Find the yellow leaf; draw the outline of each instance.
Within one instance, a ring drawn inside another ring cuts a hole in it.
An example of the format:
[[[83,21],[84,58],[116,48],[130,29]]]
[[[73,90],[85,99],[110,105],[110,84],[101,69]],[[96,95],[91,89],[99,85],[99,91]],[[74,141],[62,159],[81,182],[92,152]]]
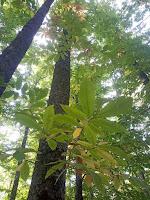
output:
[[[87,159],[85,159],[85,162],[89,168],[94,169],[95,169],[95,165],[93,160]]]
[[[19,166],[18,164],[16,171],[21,171],[22,166],[23,168],[24,162],[22,162]]]
[[[88,175],[86,175],[85,180],[86,184],[90,187],[92,186],[93,180],[92,176]]]
[[[77,36],[75,36],[76,43],[77,42],[79,41],[79,37]]]
[[[74,132],[73,133],[73,139],[75,139],[79,137],[81,133],[82,129],[83,128],[76,128]]]

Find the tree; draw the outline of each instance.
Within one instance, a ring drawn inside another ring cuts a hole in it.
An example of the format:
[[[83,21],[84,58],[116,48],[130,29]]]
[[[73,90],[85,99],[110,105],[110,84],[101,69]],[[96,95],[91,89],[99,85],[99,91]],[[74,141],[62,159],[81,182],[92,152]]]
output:
[[[76,173],[76,190],[75,199],[78,200],[83,200],[83,195],[82,194],[83,190],[82,185],[82,176],[80,174]]]
[[[12,190],[10,196],[10,200],[15,200],[16,198],[17,191],[19,182],[20,175],[20,171],[16,171],[16,172],[13,185]],[[22,143],[21,148],[25,148],[26,146],[28,136],[29,130],[30,129],[26,128],[24,134],[23,140]],[[18,166],[19,168],[21,164],[22,166],[22,159],[19,163],[18,161]]]
[[[40,155],[39,153],[37,157],[33,175],[32,177],[32,181],[29,193],[28,200],[36,200],[40,199],[51,200],[59,199],[64,200],[65,198],[65,174],[66,174],[64,169],[58,171],[52,175],[51,176],[50,171],[52,166],[48,166],[53,163],[58,162],[65,159],[65,155],[63,155],[67,150],[67,145],[64,143],[58,142],[58,144],[56,150],[54,150],[50,145],[50,147],[45,139],[41,139],[43,140],[40,140],[39,149]],[[52,83],[51,90],[48,102],[48,105],[54,105],[55,109],[55,113],[63,113],[61,106],[61,104],[67,105],[69,104],[70,90],[70,50],[68,50],[64,53],[60,52],[64,54],[64,58],[60,57],[58,61],[56,62],[54,72]],[[64,42],[66,40],[67,34],[65,30],[64,32],[65,38]],[[49,116],[48,114],[47,119],[48,121],[51,116]],[[67,46],[67,41],[65,42]]]
[[[6,84],[8,84],[11,78],[17,67],[21,61],[25,54],[28,49],[29,48],[34,36],[37,32],[41,25],[50,7],[53,2],[53,0],[47,0],[41,7],[32,19],[23,27],[22,31],[19,32],[17,36],[6,49],[5,48],[0,56],[0,77],[1,81],[0,92],[0,96],[2,95],[6,87]]]

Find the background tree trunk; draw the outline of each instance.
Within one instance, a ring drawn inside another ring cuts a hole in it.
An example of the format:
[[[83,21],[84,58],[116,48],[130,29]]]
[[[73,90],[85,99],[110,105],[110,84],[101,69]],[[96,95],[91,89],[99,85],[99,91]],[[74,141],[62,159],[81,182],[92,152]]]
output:
[[[65,159],[65,156],[61,153],[66,152],[67,148],[66,144],[62,143],[58,143],[56,151],[52,151],[45,140],[41,140],[39,146],[39,150],[40,154],[37,155],[37,159],[35,164],[34,173],[33,171],[32,181],[29,193],[28,200],[64,200],[65,198],[65,173],[62,173],[64,169],[58,171],[45,180],[45,176],[49,168],[49,166],[45,164],[52,162],[54,162],[60,160]],[[67,51],[63,60],[61,57],[55,65],[54,73],[52,83],[51,90],[48,102],[49,105],[53,104],[55,108],[55,112],[58,113],[62,113],[62,110],[60,104],[64,104],[67,105],[69,104],[70,90],[70,51]]]
[[[16,198],[17,191],[19,182],[20,174],[19,170],[18,172],[17,170],[15,176],[14,180],[13,185],[10,196],[10,200],[15,200]],[[27,140],[29,131],[29,128],[26,128],[25,131],[21,147],[24,148],[26,147]],[[21,160],[19,163],[18,161],[18,167],[22,162]]]
[[[79,170],[75,170],[76,172],[76,183],[75,181],[76,185],[75,188],[76,186],[75,195],[75,200],[83,200],[83,196],[82,192],[83,188],[82,185],[83,183],[82,174]],[[82,163],[82,158],[81,160],[78,156],[76,159],[76,163],[78,164]],[[75,101],[77,105],[79,102],[78,95],[75,95]],[[79,79],[77,79],[77,84],[79,84]],[[79,73],[79,70],[78,68],[78,72]],[[80,75],[78,74],[78,76]]]
[[[30,46],[34,36],[37,32],[41,25],[50,7],[54,0],[46,0],[45,2],[38,11],[35,15],[23,28],[18,34],[16,37],[6,49],[4,49],[4,50],[0,56],[0,96],[2,95],[6,87],[6,85],[10,80],[18,65],[20,63],[26,52]]]
[[[83,200],[82,189],[82,180],[83,182],[82,177],[79,173],[76,173],[76,187],[75,200]]]

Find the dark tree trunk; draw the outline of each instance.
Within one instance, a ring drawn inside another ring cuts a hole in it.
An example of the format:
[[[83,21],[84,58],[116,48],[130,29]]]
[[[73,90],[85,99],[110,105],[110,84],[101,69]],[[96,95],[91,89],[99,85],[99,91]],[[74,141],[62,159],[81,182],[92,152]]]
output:
[[[0,96],[2,95],[6,87],[6,85],[10,80],[18,65],[20,63],[26,52],[30,46],[34,36],[37,32],[41,25],[50,7],[54,0],[46,0],[45,2],[37,12],[33,18],[28,22],[18,34],[16,37],[7,48],[3,50],[2,54],[0,56],[0,84],[1,82],[0,89]]]
[[[82,173],[81,174],[80,170],[76,170],[76,182],[74,183],[76,183],[75,187],[76,185],[75,190],[76,188],[75,193],[75,200],[83,200],[83,197],[82,190],[83,192],[82,188],[83,190],[82,186],[83,182]],[[78,156],[76,159],[76,163],[79,164],[80,163],[81,165],[82,161],[82,158],[81,160]],[[77,105],[79,101],[78,96],[79,95],[75,95],[75,100]],[[79,84],[79,81],[77,81],[77,84]],[[79,68],[78,71],[79,73]]]
[[[75,200],[83,200],[82,189],[82,181],[83,183],[82,176],[78,173],[76,173],[76,187]]]
[[[66,144],[62,143],[58,143],[57,149],[54,151],[51,150],[45,140],[41,140],[39,146],[39,150],[40,154],[37,155],[37,159],[35,164],[34,173],[33,171],[32,181],[29,193],[28,200],[64,200],[65,198],[65,173],[62,173],[64,169],[58,171],[50,176],[49,178],[45,179],[45,176],[49,168],[49,166],[45,164],[52,162],[54,162],[60,160],[65,159],[65,156],[61,153],[66,152],[67,148]],[[51,90],[48,103],[49,105],[53,104],[55,108],[55,112],[58,113],[62,113],[62,108],[61,110],[60,104],[64,104],[67,105],[69,104],[70,90],[70,51],[67,51],[64,59],[60,58],[57,63],[56,61],[51,89]]]
[[[17,191],[19,182],[20,174],[19,170],[18,172],[17,170],[16,172],[13,185],[10,196],[10,200],[15,200],[16,198]],[[29,128],[26,128],[25,131],[21,147],[24,148],[26,147],[27,140],[29,131]],[[18,167],[22,162],[21,160],[19,163],[18,161]]]

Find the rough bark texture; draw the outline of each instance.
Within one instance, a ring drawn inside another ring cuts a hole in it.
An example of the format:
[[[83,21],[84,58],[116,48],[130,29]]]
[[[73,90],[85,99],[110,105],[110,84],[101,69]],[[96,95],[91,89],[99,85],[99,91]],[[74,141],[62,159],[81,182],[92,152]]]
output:
[[[18,170],[15,175],[14,181],[10,196],[10,200],[15,200],[16,198],[17,191],[19,182],[20,174],[20,173]],[[26,128],[25,131],[21,147],[24,148],[26,147],[27,140],[29,131],[29,128]],[[19,163],[18,161],[18,167],[22,162],[21,160]]]
[[[76,174],[76,187],[75,200],[83,200],[82,189],[82,176],[77,173]]]
[[[6,49],[4,49],[4,50],[0,56],[0,83],[1,81],[0,90],[0,96],[2,95],[6,87],[6,85],[10,80],[18,65],[20,63],[26,52],[30,46],[34,36],[37,32],[41,25],[50,7],[54,0],[46,0],[45,2],[37,12],[33,18],[28,22],[18,34],[16,37]]]
[[[45,140],[41,140],[39,146],[39,150],[41,153],[37,155],[37,161],[36,159],[35,167],[32,178],[32,181],[29,193],[28,200],[64,200],[65,198],[65,173],[62,173],[62,170],[60,170],[55,173],[45,180],[45,176],[47,171],[49,168],[49,166],[45,164],[52,162],[60,160],[66,158],[61,153],[66,152],[67,148],[66,144],[62,143],[58,143],[57,149],[54,151],[51,150]],[[49,99],[48,104],[54,104],[56,113],[62,113],[62,108],[61,110],[60,104],[64,104],[68,105],[69,103],[70,89],[70,52],[68,51],[65,56],[64,60],[60,59],[59,60],[55,65],[54,73],[53,78],[50,95]]]

